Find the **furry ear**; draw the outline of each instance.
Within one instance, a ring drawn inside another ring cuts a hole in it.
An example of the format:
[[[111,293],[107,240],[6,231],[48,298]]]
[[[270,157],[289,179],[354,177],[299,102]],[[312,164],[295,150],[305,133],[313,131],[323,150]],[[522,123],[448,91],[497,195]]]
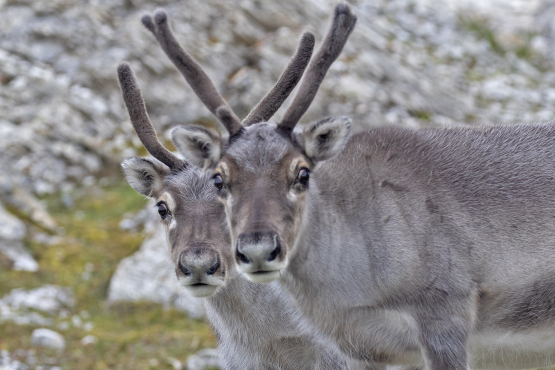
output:
[[[347,142],[350,133],[351,121],[348,117],[340,116],[342,117],[330,117],[308,125],[300,131],[295,130],[293,135],[295,139],[304,150],[306,155],[312,160],[316,162],[326,160],[336,155],[341,152]]]
[[[133,157],[122,162],[122,167],[126,178],[131,187],[141,194],[151,198],[155,198],[163,188],[164,179],[170,172],[168,167],[157,161],[149,159]]]
[[[175,145],[184,157],[186,161],[193,165],[201,168],[214,167],[219,161],[221,157],[222,151],[226,141],[226,137],[222,137],[219,133],[214,130],[209,130],[203,127],[194,125],[188,125],[186,126],[178,126],[172,130],[172,139]]]

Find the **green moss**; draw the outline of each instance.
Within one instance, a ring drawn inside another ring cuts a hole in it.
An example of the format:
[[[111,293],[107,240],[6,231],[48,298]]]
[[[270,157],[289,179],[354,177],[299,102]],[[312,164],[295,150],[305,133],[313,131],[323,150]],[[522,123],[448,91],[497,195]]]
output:
[[[461,17],[460,22],[464,27],[476,35],[479,39],[483,39],[487,41],[494,52],[498,54],[503,55],[505,52],[504,48],[498,40],[495,33],[488,23],[486,19],[479,17]]]
[[[539,53],[535,52],[532,46],[532,41],[538,34],[534,32],[524,32],[505,34],[500,38],[491,27],[487,18],[476,16],[460,16],[459,19],[460,24],[469,31],[476,35],[477,39],[482,39],[487,41],[494,52],[500,55],[504,55],[508,52],[513,52],[519,58],[525,60],[533,65],[541,71],[545,71],[550,70],[551,64],[546,60],[544,56]],[[474,65],[473,60],[467,68],[472,69]]]
[[[420,120],[429,121],[430,121],[430,116],[429,112],[423,111],[413,111],[409,113]]]
[[[142,209],[147,201],[122,180],[118,185],[105,188],[100,191],[91,188],[75,202],[74,208],[68,209],[58,197],[45,198],[50,213],[66,232],[62,242],[58,245],[46,246],[27,240],[27,245],[39,263],[39,271],[35,273],[0,269],[0,297],[15,288],[33,289],[48,284],[72,287],[78,303],[70,316],[86,310],[91,317],[85,320],[92,322],[95,327],[89,332],[71,325],[67,330],[58,329],[57,325],[72,318],[54,317],[54,329],[63,334],[67,343],[66,349],[59,354],[46,349],[34,348],[30,345],[30,337],[34,327],[17,325],[8,322],[0,323],[0,348],[12,353],[17,349],[29,350],[35,349],[38,365],[53,357],[58,359],[55,364],[65,369],[150,369],[149,360],[158,359],[157,369],[172,369],[166,360],[169,356],[183,361],[201,347],[216,347],[216,342],[207,324],[202,321],[189,319],[186,315],[174,309],[165,309],[159,305],[146,303],[120,304],[107,308],[105,303],[110,279],[121,259],[135,252],[144,239],[140,234],[126,232],[119,229],[119,222],[125,213]],[[98,339],[97,343],[83,346],[80,341],[87,335],[95,335]],[[93,266],[90,278],[82,277],[88,263]]]
[[[525,44],[518,45],[515,50],[515,53],[519,58],[528,60],[532,59],[532,58],[534,54],[529,43],[523,43]]]
[[[469,68],[466,77],[468,82],[477,81],[482,81],[484,80],[484,76],[480,73],[479,74],[476,70]]]

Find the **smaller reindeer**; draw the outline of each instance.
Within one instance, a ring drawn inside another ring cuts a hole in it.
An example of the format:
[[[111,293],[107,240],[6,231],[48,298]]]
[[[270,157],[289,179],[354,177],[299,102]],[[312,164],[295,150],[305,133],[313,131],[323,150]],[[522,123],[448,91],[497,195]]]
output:
[[[213,184],[211,171],[204,172],[194,166],[189,165],[162,146],[150,121],[135,77],[128,63],[122,63],[118,68],[118,75],[124,100],[135,130],[148,152],[156,159],[130,158],[121,163],[128,182],[137,192],[156,201],[157,209],[165,228],[171,255],[177,277],[182,286],[198,297],[206,297],[204,301],[208,318],[219,340],[219,352],[227,369],[356,369],[367,368],[362,364],[349,359],[349,365],[335,347],[323,341],[306,325],[288,296],[277,281],[266,285],[254,284],[241,277],[235,277],[233,254],[223,204],[218,200]],[[256,120],[270,116],[277,110],[299,80],[310,58],[315,38],[309,33],[304,33],[297,52],[276,85],[249,116]],[[156,37],[163,47],[174,45],[176,59],[190,58],[177,44],[166,21],[166,14],[159,10],[154,21],[148,14],[141,19],[145,25]],[[200,68],[195,73],[195,78],[206,80],[214,93],[210,97],[210,106],[215,110],[224,100],[218,101],[219,95]]]

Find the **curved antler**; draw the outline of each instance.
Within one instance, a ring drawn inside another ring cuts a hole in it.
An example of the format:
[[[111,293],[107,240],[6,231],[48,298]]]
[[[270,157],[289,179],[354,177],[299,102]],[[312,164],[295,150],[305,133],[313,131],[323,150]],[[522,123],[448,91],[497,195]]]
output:
[[[296,52],[277,82],[272,89],[247,116],[242,122],[245,127],[255,123],[268,121],[281,106],[290,94],[301,78],[310,60],[313,51],[315,39],[313,34],[309,32],[304,32],[301,38]]]
[[[242,130],[241,122],[224,100],[206,74],[197,62],[188,54],[184,50],[177,41],[167,21],[167,15],[164,10],[158,9],[155,14],[154,21],[150,15],[143,15],[142,22],[147,29],[151,31],[166,54],[183,75],[196,94],[210,111],[219,119],[217,112],[218,108],[223,107],[231,113],[231,117],[226,117],[227,119],[222,123],[229,132],[231,136]]]
[[[187,163],[180,159],[163,146],[158,139],[156,132],[148,116],[142,96],[134,74],[129,64],[125,62],[121,62],[117,69],[120,86],[122,93],[131,121],[136,132],[141,141],[149,153],[154,157],[166,165],[172,170],[176,170],[185,167]]]
[[[295,126],[312,102],[329,68],[333,62],[340,54],[346,42],[356,23],[357,18],[351,12],[347,4],[338,4],[335,8],[334,19],[326,37],[312,61],[304,77],[300,87],[293,101],[284,115],[278,126],[281,130],[292,131]]]

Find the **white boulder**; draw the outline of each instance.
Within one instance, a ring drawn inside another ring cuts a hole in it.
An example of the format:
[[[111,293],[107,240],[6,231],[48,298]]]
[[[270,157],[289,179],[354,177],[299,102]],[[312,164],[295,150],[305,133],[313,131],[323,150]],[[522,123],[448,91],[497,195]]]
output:
[[[108,295],[108,303],[120,301],[148,301],[160,303],[166,306],[173,306],[194,318],[200,318],[204,316],[204,311],[202,300],[193,297],[181,288],[178,284],[172,264],[170,260],[163,227],[156,222],[155,230],[151,237],[145,240],[139,251],[121,261],[111,280]]]
[[[0,202],[0,252],[10,259],[13,263],[13,269],[18,270],[32,271],[33,272],[38,270],[38,264],[33,258],[28,250],[24,246],[22,241],[26,234],[26,228],[23,222],[6,211]]]
[[[22,289],[14,289],[7,295],[0,299],[0,305],[7,305],[16,310],[23,309],[36,309],[50,314],[54,314],[64,308],[73,308],[75,304],[75,299],[73,291],[69,288],[52,285],[46,285],[39,288],[27,291]]]
[[[56,332],[49,329],[43,328],[34,330],[31,337],[31,341],[33,345],[38,346],[61,350],[65,349],[65,341],[64,337],[60,334]]]

